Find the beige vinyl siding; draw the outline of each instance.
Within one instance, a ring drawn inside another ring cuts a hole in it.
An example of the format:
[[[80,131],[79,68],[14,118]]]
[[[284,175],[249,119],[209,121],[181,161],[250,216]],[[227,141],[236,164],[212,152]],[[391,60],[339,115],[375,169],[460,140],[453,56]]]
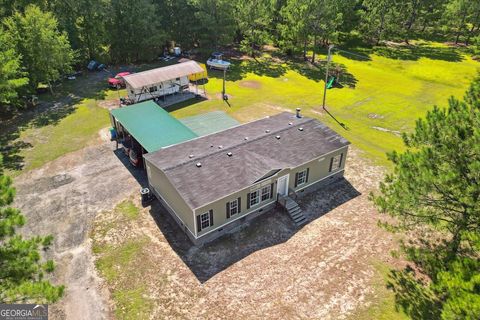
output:
[[[348,146],[295,168],[281,170],[273,176],[265,180],[255,184],[250,187],[237,192],[202,207],[195,209],[195,217],[213,209],[214,225],[197,232],[197,237],[201,236],[214,230],[220,229],[227,224],[247,215],[251,213],[259,210],[263,207],[276,201],[277,191],[277,179],[289,173],[289,189],[298,191],[344,169]],[[264,185],[269,185],[273,182],[273,195],[272,199],[260,203],[248,209],[247,208],[247,195],[255,189],[260,188]],[[226,203],[241,197],[241,212],[228,218],[226,212]],[[308,180],[305,184],[295,187],[295,173],[309,168]],[[341,168],[329,172],[331,158],[343,153]]]
[[[226,197],[205,206],[195,209],[195,215],[197,216],[213,210],[214,223],[213,226],[204,229],[197,233],[197,237],[216,229],[249,214],[250,213],[259,210],[266,205],[276,201],[276,174],[274,177],[267,179]],[[247,209],[247,197],[249,193],[264,186],[270,186],[273,182],[273,195],[271,199],[261,202],[258,204]],[[241,211],[227,219],[226,203],[239,198],[241,198],[240,207]]]
[[[296,191],[323,179],[330,175],[343,170],[345,166],[345,162],[347,155],[348,145],[346,147],[316,159],[300,166],[295,168],[291,169],[289,181],[289,188]],[[299,185],[295,187],[295,173],[308,169],[308,180],[305,184]],[[330,167],[330,163],[332,158],[343,153],[343,155],[340,169],[329,171]]]
[[[195,228],[193,216],[193,212],[170,182],[163,172],[152,165],[146,160],[146,166],[148,177],[149,183],[171,208],[183,222],[187,227],[191,233],[195,235]]]

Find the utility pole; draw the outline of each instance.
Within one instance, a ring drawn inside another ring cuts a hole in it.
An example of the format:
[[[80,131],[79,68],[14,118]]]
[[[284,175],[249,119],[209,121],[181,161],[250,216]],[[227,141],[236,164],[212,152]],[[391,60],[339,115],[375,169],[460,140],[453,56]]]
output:
[[[225,85],[226,79],[226,68],[224,68],[223,71],[223,83],[222,98],[223,100],[227,100],[229,98],[226,95],[226,89],[225,87],[226,83]]]
[[[333,43],[332,45],[329,45],[328,50],[327,57],[327,61],[325,75],[325,82],[324,89],[323,102],[322,106],[324,110],[326,110],[325,107],[326,100],[327,86],[328,78],[329,66],[332,58],[331,55],[331,51],[334,47]]]

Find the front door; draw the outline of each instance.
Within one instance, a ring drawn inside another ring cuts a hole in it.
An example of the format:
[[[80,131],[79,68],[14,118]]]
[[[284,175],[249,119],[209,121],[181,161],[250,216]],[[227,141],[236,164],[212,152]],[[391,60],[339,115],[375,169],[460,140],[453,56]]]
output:
[[[278,178],[277,183],[277,193],[283,196],[289,195],[288,194],[288,188],[289,176],[288,174]]]

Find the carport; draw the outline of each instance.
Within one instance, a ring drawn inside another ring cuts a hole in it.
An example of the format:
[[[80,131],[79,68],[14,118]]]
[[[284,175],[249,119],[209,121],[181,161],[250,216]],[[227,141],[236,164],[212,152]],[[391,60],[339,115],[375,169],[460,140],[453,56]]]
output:
[[[112,126],[116,131],[117,148],[120,141],[125,151],[134,165],[136,165],[134,158],[141,162],[142,154],[153,152],[165,147],[183,142],[198,137],[194,132],[152,101],[147,101],[113,110],[111,110],[110,114]]]

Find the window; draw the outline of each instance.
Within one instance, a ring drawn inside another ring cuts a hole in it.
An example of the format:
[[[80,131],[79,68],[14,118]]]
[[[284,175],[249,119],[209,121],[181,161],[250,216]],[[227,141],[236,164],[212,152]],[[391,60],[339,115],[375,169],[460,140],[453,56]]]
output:
[[[304,171],[298,172],[297,179],[297,186],[300,185],[305,184],[307,181],[307,170],[302,170]]]
[[[259,203],[260,201],[260,190],[256,190],[256,191],[250,193],[250,206],[253,206]]]
[[[236,200],[230,201],[229,208],[230,217],[231,216],[237,214],[239,212],[238,203],[238,199],[234,199]]]
[[[266,200],[270,199],[271,192],[271,188],[270,185],[268,186],[266,186],[261,189],[261,200],[262,202]]]
[[[247,209],[260,203],[272,199],[273,191],[273,183],[268,185],[260,188],[252,192],[247,195]],[[239,210],[240,212],[240,207]]]
[[[153,86],[149,88],[149,92],[151,93],[157,91],[157,87],[155,86]]]
[[[343,156],[343,153],[331,158],[330,169],[329,171],[331,172],[336,170],[340,168],[341,168]]]
[[[201,228],[202,229],[204,229],[210,227],[212,225],[210,217],[210,213],[208,212],[206,213],[205,213],[200,216]]]

